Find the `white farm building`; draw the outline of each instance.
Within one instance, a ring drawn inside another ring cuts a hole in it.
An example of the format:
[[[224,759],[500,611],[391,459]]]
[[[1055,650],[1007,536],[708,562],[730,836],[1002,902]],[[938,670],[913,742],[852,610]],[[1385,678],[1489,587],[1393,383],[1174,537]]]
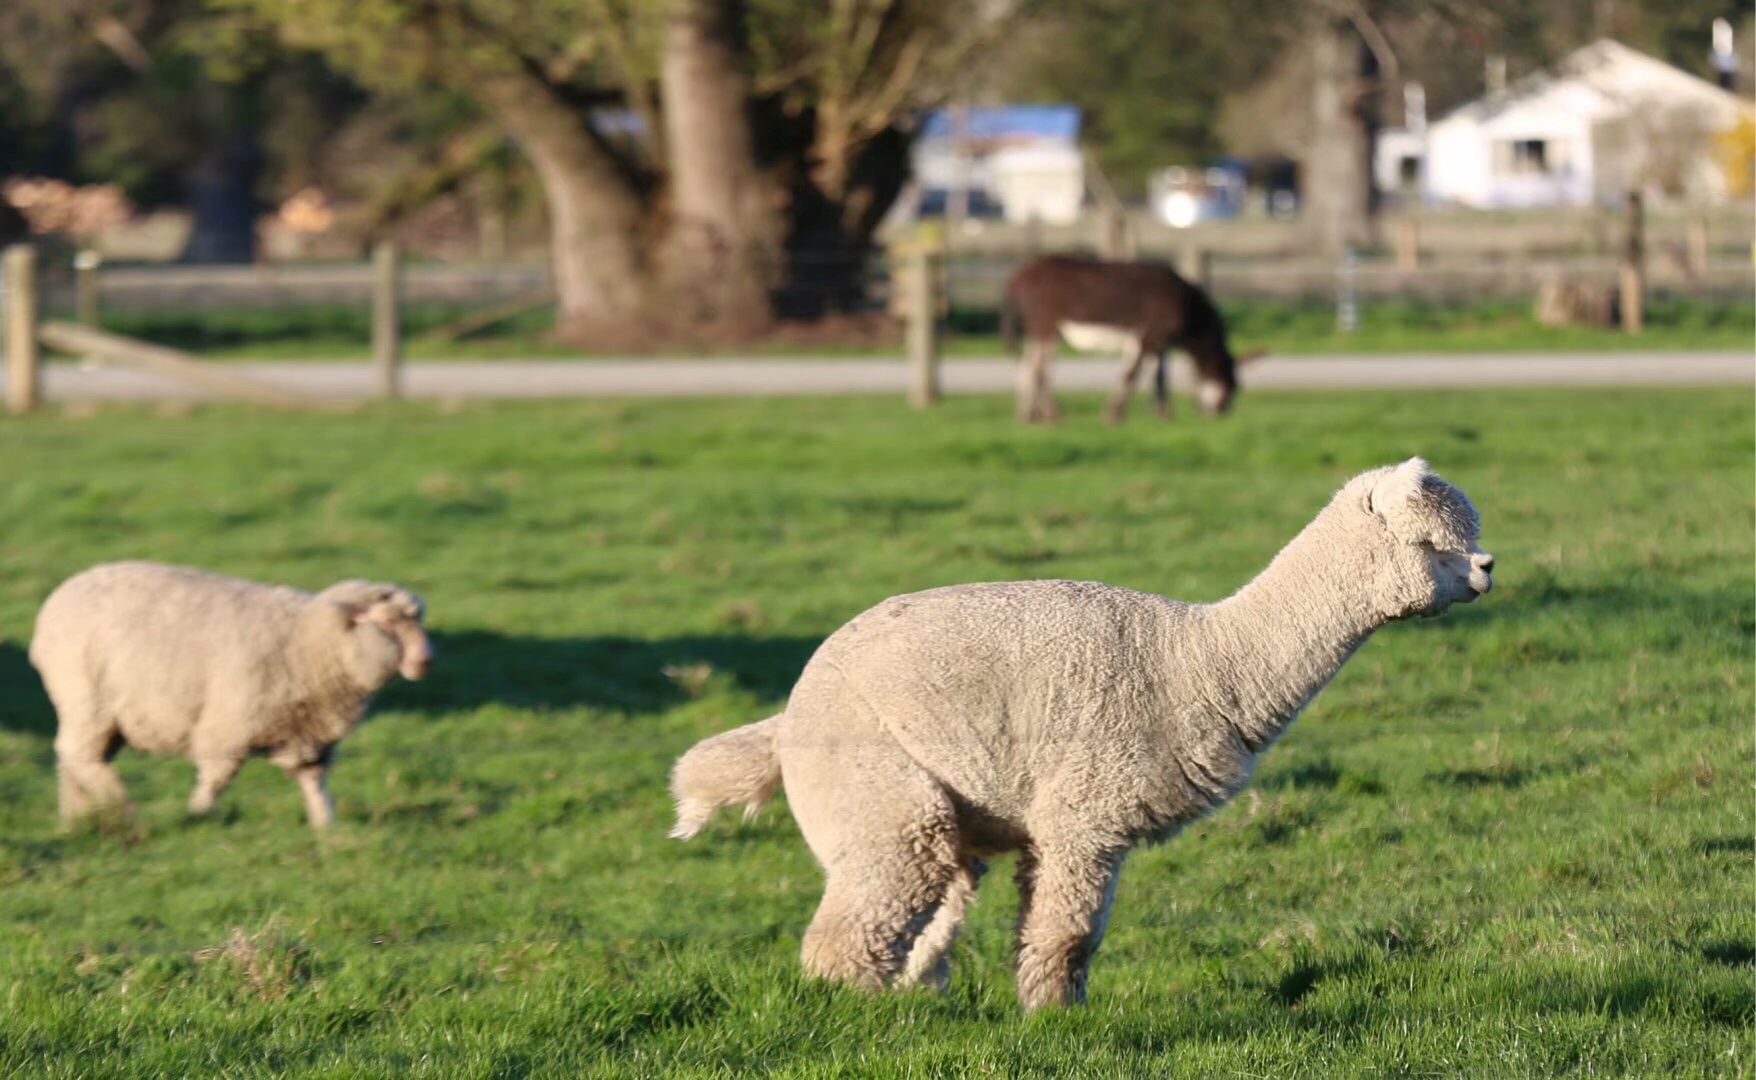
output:
[[[1713,201],[1724,198],[1727,184],[1714,147],[1718,136],[1754,114],[1750,103],[1704,80],[1616,42],[1604,39],[1570,54],[1551,71],[1538,72],[1455,110],[1422,131],[1397,128],[1383,131],[1375,149],[1374,174],[1380,190],[1417,194],[1423,201],[1483,208],[1535,207],[1613,203],[1637,189],[1650,198]]]

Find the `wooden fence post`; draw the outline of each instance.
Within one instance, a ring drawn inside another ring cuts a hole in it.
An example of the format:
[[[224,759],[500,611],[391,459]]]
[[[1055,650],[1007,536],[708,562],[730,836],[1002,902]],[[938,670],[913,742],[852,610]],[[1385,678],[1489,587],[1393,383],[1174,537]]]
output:
[[[1097,215],[1098,233],[1097,241],[1099,253],[1102,258],[1112,260],[1122,260],[1131,258],[1129,228],[1129,223],[1125,212],[1120,205],[1106,203],[1100,207]]]
[[[1419,223],[1413,219],[1404,219],[1397,224],[1397,266],[1399,271],[1406,273],[1418,272],[1420,259],[1419,238]]]
[[[40,360],[37,336],[38,302],[35,249],[20,243],[6,249],[4,259],[7,410],[16,415],[28,413],[38,405],[40,384]]]
[[[1627,197],[1624,248],[1619,277],[1621,318],[1623,329],[1630,333],[1639,333],[1643,330],[1644,307],[1644,273],[1643,258],[1644,248],[1642,203],[1639,192],[1631,192]]]
[[[914,408],[926,408],[938,398],[940,391],[938,325],[938,303],[935,293],[937,282],[937,267],[933,254],[924,248],[917,248],[909,253],[907,325],[908,400]]]
[[[1690,219],[1686,227],[1686,240],[1687,262],[1691,277],[1698,281],[1705,277],[1708,271],[1709,253],[1709,242],[1708,221],[1704,215]]]
[[[80,324],[93,327],[98,326],[100,321],[99,274],[102,263],[102,255],[94,249],[84,248],[77,253],[73,262],[75,273],[75,318]]]
[[[1211,293],[1214,285],[1214,254],[1209,248],[1199,248],[1194,253],[1194,270],[1196,284],[1205,291]]]
[[[380,241],[373,250],[373,357],[375,382],[379,396],[393,399],[401,396],[401,349],[400,300],[401,272],[399,251],[393,241]]]

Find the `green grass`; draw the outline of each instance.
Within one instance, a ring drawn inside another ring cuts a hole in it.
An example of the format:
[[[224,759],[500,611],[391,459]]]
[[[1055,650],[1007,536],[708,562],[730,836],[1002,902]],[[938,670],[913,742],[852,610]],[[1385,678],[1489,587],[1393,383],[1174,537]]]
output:
[[[1651,299],[1643,334],[1591,327],[1550,328],[1535,324],[1528,303],[1490,300],[1466,303],[1389,300],[1362,302],[1358,330],[1339,333],[1333,303],[1313,301],[1234,301],[1224,305],[1232,336],[1238,350],[1267,349],[1277,355],[1486,351],[1619,351],[1633,349],[1745,349],[1756,334],[1756,304],[1749,300],[1719,301],[1660,295]],[[330,305],[288,308],[116,311],[105,318],[106,328],[215,359],[362,359],[369,355],[370,317],[364,306]],[[421,304],[406,310],[407,355],[414,359],[564,358],[581,356],[580,350],[551,340],[552,309],[529,311],[459,341],[434,341],[422,337],[469,314],[469,307]],[[952,356],[993,356],[1005,351],[996,334],[997,311],[958,309],[949,320],[945,351]],[[781,342],[723,348],[727,355],[872,356],[900,353],[900,330],[890,344],[826,346]],[[681,344],[663,354],[699,357],[702,349]]]
[[[1753,414],[1748,389],[1247,396],[1227,421],[1103,426],[1089,397],[1055,430],[1016,428],[1002,399],[954,399],[923,415],[877,400],[555,403],[309,415],[204,408],[184,417],[132,411],[0,423],[0,1075],[969,1075],[1748,1074],[1756,1025],[1756,823],[1752,811]],[[1252,788],[1215,816],[1130,860],[1086,1008],[1021,1018],[1007,967],[1014,894],[1002,859],[956,947],[950,993],[871,997],[804,981],[795,958],[820,878],[782,803],[748,826],[724,819],[688,846],[667,841],[666,768],[693,739],[771,713],[818,640],[885,595],[951,582],[1012,577],[1088,577],[1198,600],[1221,597],[1261,567],[1351,473],[1420,451],[1480,504],[1499,587],[1481,604],[1379,632],[1266,758]],[[118,556],[161,558],[314,587],[345,575],[393,576],[426,595],[440,659],[428,682],[396,685],[338,757],[338,827],[314,840],[291,783],[262,763],[248,764],[212,821],[182,821],[189,765],[125,753],[120,762],[139,810],[133,827],[56,836],[50,711],[23,656],[35,606],[63,575]]]

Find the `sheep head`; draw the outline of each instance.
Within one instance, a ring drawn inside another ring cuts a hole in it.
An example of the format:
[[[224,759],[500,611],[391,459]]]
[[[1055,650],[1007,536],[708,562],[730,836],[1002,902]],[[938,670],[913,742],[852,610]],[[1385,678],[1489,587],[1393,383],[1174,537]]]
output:
[[[1380,613],[1388,619],[1441,615],[1452,603],[1468,603],[1491,590],[1495,559],[1478,546],[1480,518],[1466,494],[1434,474],[1424,460],[1416,456],[1398,465],[1370,471],[1356,478],[1343,490],[1371,540],[1372,584]]]
[[[413,682],[424,677],[432,663],[433,649],[422,624],[426,607],[417,595],[397,585],[352,580],[336,583],[315,598],[343,634],[342,659],[361,685],[376,688],[389,681],[396,673]]]

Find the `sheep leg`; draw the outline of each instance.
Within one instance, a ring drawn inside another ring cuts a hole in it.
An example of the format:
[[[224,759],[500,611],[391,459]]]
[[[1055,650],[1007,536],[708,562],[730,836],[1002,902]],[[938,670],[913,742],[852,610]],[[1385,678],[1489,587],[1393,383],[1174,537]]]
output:
[[[316,829],[325,829],[334,822],[333,801],[327,790],[326,780],[330,765],[327,753],[323,761],[317,763],[298,766],[288,771],[300,788],[304,798],[309,824]]]
[[[1027,902],[1022,899],[1017,980],[1021,1002],[1028,1011],[1049,1005],[1083,1004],[1088,966],[1104,935],[1122,857],[1120,852],[1049,848],[1037,851],[1031,871]]]
[[[204,816],[210,812],[218,796],[231,782],[241,767],[242,758],[230,755],[204,755],[196,759],[197,781],[187,805],[187,812],[192,816]]]
[[[126,807],[126,791],[118,774],[110,763],[123,744],[120,734],[113,726],[97,723],[94,716],[86,723],[87,714],[61,702],[58,709],[61,721],[55,744],[57,759],[59,810],[62,823],[67,825],[88,814],[105,812]]]
[[[918,938],[908,956],[903,973],[903,983],[928,987],[942,991],[948,986],[950,973],[948,953],[960,926],[968,903],[987,867],[980,859],[965,860],[959,873],[953,877],[945,892],[945,896],[932,920]]]
[[[1133,357],[1125,364],[1120,381],[1106,409],[1106,419],[1113,423],[1120,423],[1125,419],[1129,401],[1148,354],[1143,346],[1137,349]]]

